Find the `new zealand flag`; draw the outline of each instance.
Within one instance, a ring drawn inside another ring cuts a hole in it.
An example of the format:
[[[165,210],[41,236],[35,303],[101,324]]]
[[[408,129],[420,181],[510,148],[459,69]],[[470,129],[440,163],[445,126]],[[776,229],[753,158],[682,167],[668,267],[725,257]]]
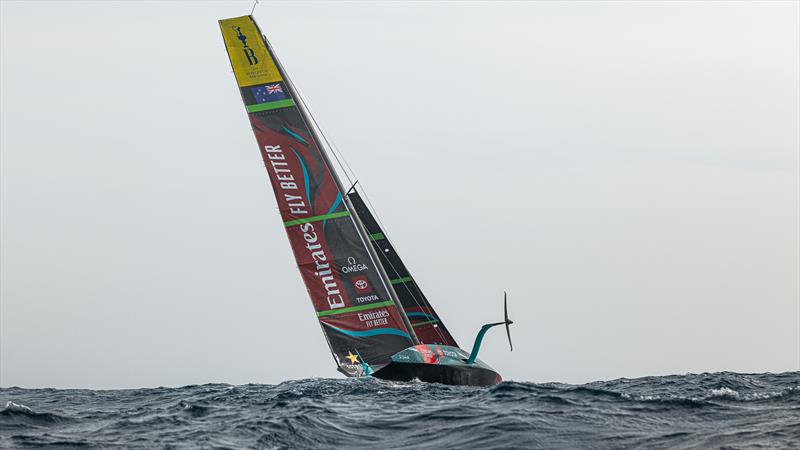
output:
[[[265,103],[279,100],[283,100],[287,98],[281,85],[276,83],[277,84],[269,84],[260,86],[252,87],[251,90],[254,96],[256,103]]]

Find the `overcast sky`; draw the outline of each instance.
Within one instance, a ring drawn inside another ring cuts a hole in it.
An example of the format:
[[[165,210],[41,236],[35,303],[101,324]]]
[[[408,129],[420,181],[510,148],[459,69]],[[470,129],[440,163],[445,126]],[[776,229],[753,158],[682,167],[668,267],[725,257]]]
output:
[[[510,380],[569,382],[702,371],[776,372],[800,369],[800,2],[693,2],[663,3],[316,3],[264,1],[254,14],[319,120],[353,166],[406,263],[458,341],[468,349],[480,324],[502,318],[502,291],[508,290],[515,350],[510,354],[501,331],[490,332],[480,356]],[[249,13],[253,2],[2,2],[0,135],[2,178],[0,329],[0,385],[34,387],[135,387],[215,382],[274,383],[293,378],[339,377],[306,295],[227,58],[216,20]]]

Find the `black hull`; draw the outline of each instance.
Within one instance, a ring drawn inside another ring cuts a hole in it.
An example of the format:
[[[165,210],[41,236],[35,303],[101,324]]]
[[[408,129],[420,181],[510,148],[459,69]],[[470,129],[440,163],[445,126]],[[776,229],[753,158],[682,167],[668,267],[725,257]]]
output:
[[[418,378],[420,381],[453,385],[482,386],[489,386],[497,384],[503,380],[497,372],[473,365],[468,366],[462,365],[446,365],[419,363],[393,362],[371,375],[383,379],[397,381],[411,381]]]

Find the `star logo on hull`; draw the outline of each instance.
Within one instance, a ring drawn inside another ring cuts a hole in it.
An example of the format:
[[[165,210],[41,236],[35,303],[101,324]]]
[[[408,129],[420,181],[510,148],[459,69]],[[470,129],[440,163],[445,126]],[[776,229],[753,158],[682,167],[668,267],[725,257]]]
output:
[[[346,356],[346,358],[350,360],[351,364],[356,364],[358,360],[358,356],[354,354],[350,351],[348,351],[348,353]]]

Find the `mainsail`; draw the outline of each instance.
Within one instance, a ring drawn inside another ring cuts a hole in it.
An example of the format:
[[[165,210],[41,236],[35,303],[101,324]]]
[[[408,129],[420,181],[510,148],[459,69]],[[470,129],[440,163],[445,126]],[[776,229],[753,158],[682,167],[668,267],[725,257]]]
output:
[[[407,315],[417,336],[422,343],[445,345],[458,347],[457,343],[442,322],[395,250],[385,233],[360,196],[355,190],[348,195],[355,210],[362,221],[379,256],[380,261],[385,269]]]
[[[401,307],[394,300],[397,296],[380,264],[364,230],[345,193],[299,98],[251,15],[219,21],[233,70],[272,185],[286,231],[300,271],[318,318],[340,371],[350,376],[363,375],[367,363],[373,371],[389,363],[392,355],[418,342]]]

